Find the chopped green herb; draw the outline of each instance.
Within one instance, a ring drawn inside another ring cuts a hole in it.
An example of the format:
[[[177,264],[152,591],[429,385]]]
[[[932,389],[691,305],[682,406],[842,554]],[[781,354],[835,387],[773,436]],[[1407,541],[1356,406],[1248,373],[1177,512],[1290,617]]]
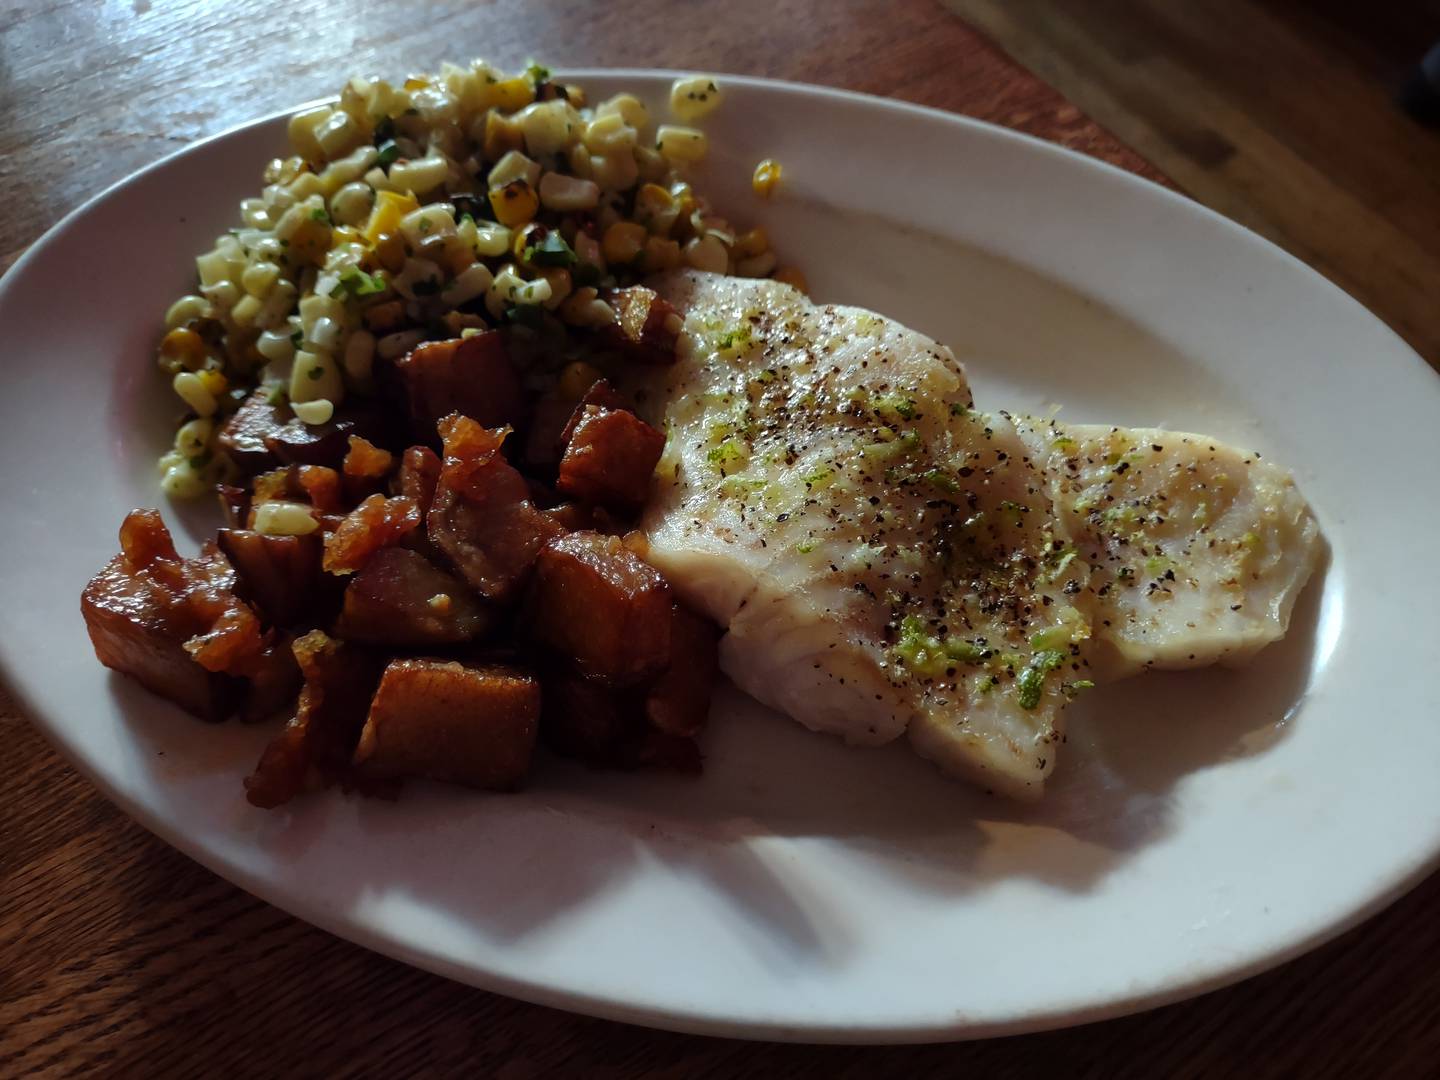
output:
[[[958,491],[958,486],[955,480],[946,472],[937,468],[933,468],[921,474],[920,478],[940,490],[947,493],[954,493]]]
[[[737,349],[750,341],[751,334],[748,326],[743,325],[724,332],[716,338],[716,349],[721,350]]]
[[[954,417],[962,417],[967,415],[971,410],[966,406],[958,403],[951,403],[949,413]]]
[[[433,228],[433,223],[428,216],[421,215],[418,225],[419,232],[423,235],[429,233]]]
[[[525,69],[525,73],[536,87],[550,79],[552,73],[548,68],[532,60]]]
[[[1075,439],[1071,437],[1062,435],[1055,438],[1052,442],[1052,448],[1068,451],[1074,450],[1078,445]]]
[[[916,404],[915,400],[897,393],[891,393],[876,399],[874,405],[875,412],[883,418],[892,423],[898,420],[912,420],[917,414]]]
[[[573,267],[578,261],[578,257],[559,231],[552,230],[547,232],[538,243],[526,246],[524,253],[525,260],[537,266],[554,267]]]
[[[806,543],[804,544],[798,545],[796,549],[799,554],[808,554],[814,550],[814,543]]]
[[[1065,654],[1057,650],[1045,650],[1036,653],[1017,678],[1017,701],[1023,709],[1030,710],[1038,706],[1042,698],[1044,681],[1047,675],[1061,666],[1065,660]]]
[[[473,224],[475,223],[475,218],[470,212],[466,211],[461,213],[458,224],[462,224],[468,221]]]
[[[1063,625],[1056,625],[1042,629],[1031,636],[1030,641],[1032,648],[1043,651],[1064,649],[1071,643],[1072,635],[1072,629]]]
[[[998,680],[992,675],[984,675],[976,680],[975,687],[976,691],[983,694],[992,691],[998,684]]]
[[[328,214],[324,208],[316,207],[310,212],[310,220],[326,224],[330,224],[330,219]]]
[[[385,281],[377,275],[371,275],[358,268],[353,268],[340,275],[340,286],[347,290],[353,297],[359,297],[373,295],[383,292],[386,287]]]
[[[747,450],[740,444],[727,438],[722,442],[707,452],[707,461],[717,466],[722,476],[726,476],[742,467],[748,461],[749,455]]]
[[[303,343],[303,330],[296,330],[291,335],[290,339],[294,347],[298,349]]]
[[[388,139],[379,145],[377,162],[382,168],[387,168],[401,157],[401,149],[393,139]]]

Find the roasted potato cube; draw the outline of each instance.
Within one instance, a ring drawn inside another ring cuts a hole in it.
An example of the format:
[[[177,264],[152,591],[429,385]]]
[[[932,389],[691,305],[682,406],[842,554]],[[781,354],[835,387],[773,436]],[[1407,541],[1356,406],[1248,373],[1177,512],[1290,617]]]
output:
[[[624,746],[638,738],[644,731],[644,720],[631,692],[620,691],[562,667],[545,674],[543,684],[544,701],[541,736],[546,745],[555,753],[596,764],[616,764]]]
[[[616,313],[617,322],[606,328],[606,338],[629,359],[645,364],[664,365],[675,362],[678,337],[684,321],[673,306],[647,287],[637,286],[610,290],[604,297]]]
[[[220,529],[216,542],[235,569],[237,576],[236,592],[255,606],[263,618],[273,625],[292,626],[318,615],[324,606],[321,573],[321,539],[318,533],[301,536],[268,536],[246,529]]]
[[[539,554],[525,618],[535,639],[576,664],[583,673],[616,685],[631,685],[664,669],[670,657],[671,599],[669,586],[658,572],[626,549],[618,537],[580,530],[549,544]]]
[[[614,508],[632,510],[640,507],[648,496],[653,472],[664,450],[665,436],[630,412],[610,410],[591,405],[586,407],[573,432],[560,464],[556,488],[563,494]]]
[[[534,749],[541,706],[540,682],[520,670],[496,666],[480,668],[433,660],[394,660],[386,668],[353,757],[360,774],[372,777],[421,777],[495,790],[512,790],[523,784]]]
[[[650,687],[645,697],[644,710],[650,725],[658,731],[673,736],[688,737],[698,734],[706,721],[718,665],[717,651],[719,631],[710,621],[675,603],[672,610],[669,665]]]
[[[606,379],[602,378],[593,383],[573,407],[560,434],[559,449],[563,452],[564,447],[568,445],[580,421],[586,414],[588,408],[592,406],[610,410],[629,410],[630,406]]]
[[[346,588],[342,613],[336,631],[344,639],[402,647],[421,647],[460,643],[475,639],[493,623],[493,617],[457,578],[441,570],[420,554],[406,548],[389,547],[374,554]]]
[[[471,337],[424,343],[395,363],[395,368],[403,388],[416,438],[431,440],[439,420],[454,412],[468,417],[486,427],[517,426],[525,419],[525,396],[520,377],[509,356],[502,333],[489,331]]]

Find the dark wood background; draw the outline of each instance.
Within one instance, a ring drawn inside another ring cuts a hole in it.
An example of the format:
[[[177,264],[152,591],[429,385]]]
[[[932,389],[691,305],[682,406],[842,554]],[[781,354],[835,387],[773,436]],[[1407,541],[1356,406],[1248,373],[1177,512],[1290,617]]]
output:
[[[302,924],[211,875],[131,823],[59,760],[6,696],[0,698],[0,1076],[71,1074],[261,1076],[727,1077],[1050,1076],[1124,1077],[1434,1075],[1440,1064],[1440,929],[1430,915],[1440,897],[1440,878],[1432,879],[1385,913],[1309,956],[1231,989],[1150,1013],[1064,1032],[949,1046],[852,1049],[748,1043],[659,1033],[521,1004],[403,967]],[[933,0],[862,1],[742,0],[724,5],[658,0],[645,5],[572,2],[343,3],[339,0],[170,4],[156,0],[0,0],[0,268],[7,265],[64,212],[127,173],[198,137],[332,90],[352,70],[399,73],[477,55],[511,66],[532,55],[558,65],[658,66],[785,77],[903,98],[1015,126],[1162,180],[1160,172]],[[1004,30],[996,5],[977,5],[977,14]]]

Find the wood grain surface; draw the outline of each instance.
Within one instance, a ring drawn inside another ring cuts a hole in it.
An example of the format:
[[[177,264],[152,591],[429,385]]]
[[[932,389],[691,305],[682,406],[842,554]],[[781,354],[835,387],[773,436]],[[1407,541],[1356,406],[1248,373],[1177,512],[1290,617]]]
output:
[[[1434,1075],[1440,1056],[1440,931],[1428,913],[1440,897],[1440,879],[1433,879],[1382,915],[1305,958],[1233,988],[1151,1013],[1064,1032],[953,1046],[853,1049],[748,1043],[659,1033],[513,1002],[404,967],[320,932],[239,891],[154,839],[108,803],[54,754],[7,697],[0,699],[0,1075],[261,1076],[730,1077],[1303,1076]],[[847,0],[740,0],[722,5],[656,0],[646,5],[566,2],[359,4],[337,0],[95,3],[84,0],[0,0],[0,266],[6,265],[63,213],[122,176],[185,143],[261,114],[331,91],[352,70],[399,73],[478,54],[511,66],[532,55],[557,65],[661,66],[759,74],[835,85],[922,102],[1028,130],[1158,179],[1156,170],[930,0],[864,3]]]

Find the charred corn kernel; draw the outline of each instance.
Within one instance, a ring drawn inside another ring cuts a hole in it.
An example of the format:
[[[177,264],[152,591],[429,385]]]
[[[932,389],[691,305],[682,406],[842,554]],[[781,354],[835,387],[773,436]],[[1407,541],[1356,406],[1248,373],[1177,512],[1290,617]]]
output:
[[[728,268],[729,257],[726,248],[717,238],[708,235],[690,240],[685,246],[682,253],[685,263],[694,269],[724,274]]]
[[[647,183],[640,186],[636,194],[634,204],[634,218],[651,232],[658,235],[667,235],[672,227],[678,215],[679,210],[677,202],[668,190],[654,183]]]
[[[563,368],[557,382],[557,393],[566,400],[578,400],[604,375],[599,369],[584,361],[574,361]],[[593,300],[596,294],[595,289],[587,287],[574,293],[576,299]]]
[[[375,336],[368,330],[362,328],[354,330],[348,337],[343,358],[343,364],[346,375],[360,385],[366,384],[371,376],[376,344]]]
[[[514,180],[523,179],[532,186],[538,185],[541,175],[541,165],[518,150],[510,150],[504,154],[490,171],[487,178],[489,188],[493,189],[502,187]]]
[[[229,386],[226,376],[218,370],[206,369],[196,373],[197,377],[208,391],[216,398],[225,393]]]
[[[387,174],[392,185],[402,191],[408,191],[418,196],[423,196],[441,186],[448,177],[450,167],[447,161],[433,152],[429,155],[418,160],[394,162]]]
[[[775,192],[782,180],[783,170],[779,162],[772,159],[765,159],[758,163],[752,176],[752,189],[757,196],[768,198]]]
[[[493,257],[501,255],[510,248],[512,233],[510,229],[497,223],[485,222],[478,222],[474,225],[476,229],[475,250],[480,257]]]
[[[644,270],[651,273],[672,269],[681,264],[681,253],[678,243],[671,239],[652,235],[646,240],[642,261]]]
[[[773,280],[790,285],[803,293],[808,293],[809,288],[807,279],[801,270],[792,266],[785,266],[777,269],[772,276]]]
[[[619,115],[626,124],[638,131],[646,127],[649,122],[648,110],[638,98],[628,93],[620,93],[597,105],[594,111],[597,118],[612,114]]]
[[[174,376],[172,383],[174,391],[196,415],[203,418],[214,416],[218,404],[215,395],[210,392],[198,374],[193,372],[180,372]]]
[[[208,311],[208,301],[203,297],[195,295],[185,295],[173,303],[165,313],[165,328],[172,330],[183,326],[192,321],[205,317]]]
[[[177,431],[174,443],[174,449],[187,458],[196,456],[206,450],[214,433],[215,427],[213,421],[207,418],[195,418],[183,424]]]
[[[402,217],[418,209],[419,205],[415,197],[408,193],[382,191],[377,193],[375,204],[364,230],[364,235],[370,243],[375,244],[382,234],[397,234]]]
[[[708,147],[708,141],[703,132],[693,128],[677,125],[661,125],[657,131],[655,147],[666,160],[674,164],[688,164],[695,163],[703,159]]]
[[[487,160],[497,161],[507,152],[524,150],[524,135],[522,129],[511,119],[492,109],[486,115],[484,125],[482,143],[484,155]]]
[[[604,234],[601,246],[603,254],[608,264],[617,265],[625,265],[635,260],[643,250],[648,234],[644,226],[634,222],[621,221],[609,227]]]
[[[383,268],[393,274],[403,269],[406,257],[404,245],[400,238],[393,233],[386,231],[378,234],[374,239],[373,248],[377,260]]]
[[[736,236],[732,250],[737,258],[742,258],[759,255],[769,250],[770,244],[768,235],[764,228],[758,226]]]
[[[506,112],[511,112],[522,108],[534,101],[534,86],[528,78],[518,76],[510,79],[501,80],[490,87],[490,101],[493,106]]]
[[[300,157],[312,161],[320,159],[323,155],[320,145],[316,137],[316,129],[330,118],[334,111],[330,105],[324,105],[293,115],[288,122],[287,131],[291,146]]]
[[[693,76],[676,80],[672,85],[670,97],[670,110],[677,118],[686,123],[693,123],[714,111],[721,103],[722,93],[714,76]]]
[[[297,402],[292,405],[292,412],[307,425],[321,425],[327,423],[334,415],[334,404],[326,399],[317,399],[309,402]]]
[[[539,197],[533,188],[523,180],[514,180],[503,187],[489,191],[489,201],[498,221],[507,227],[514,228],[529,222],[533,219],[539,207]]]
[[[301,503],[282,500],[268,500],[257,505],[254,512],[254,530],[265,536],[303,536],[313,532],[320,526],[310,507]]]
[[[599,203],[599,186],[591,180],[565,176],[559,173],[549,172],[540,179],[538,192],[542,203],[547,209],[562,213],[594,209]]]
[[[194,371],[204,363],[207,352],[204,342],[199,335],[189,329],[177,328],[167,333],[161,342],[159,352],[161,360]]]

